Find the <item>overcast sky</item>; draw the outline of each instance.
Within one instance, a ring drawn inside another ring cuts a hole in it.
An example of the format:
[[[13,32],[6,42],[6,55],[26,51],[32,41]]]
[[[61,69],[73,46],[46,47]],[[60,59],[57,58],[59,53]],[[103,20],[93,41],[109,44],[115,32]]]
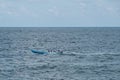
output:
[[[81,26],[79,27],[120,27],[120,0],[0,0],[0,27],[39,27],[77,27]]]

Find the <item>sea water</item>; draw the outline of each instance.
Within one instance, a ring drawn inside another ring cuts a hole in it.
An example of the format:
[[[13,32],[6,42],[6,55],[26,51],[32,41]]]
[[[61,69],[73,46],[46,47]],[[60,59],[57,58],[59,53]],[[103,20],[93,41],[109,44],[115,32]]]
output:
[[[51,28],[20,28],[9,28],[5,27],[7,28],[0,28],[0,80],[119,80],[120,78],[120,28]],[[44,55],[34,54],[31,51],[31,49],[42,50],[40,49],[50,51],[48,55]],[[59,54],[59,51],[62,51],[62,54]]]

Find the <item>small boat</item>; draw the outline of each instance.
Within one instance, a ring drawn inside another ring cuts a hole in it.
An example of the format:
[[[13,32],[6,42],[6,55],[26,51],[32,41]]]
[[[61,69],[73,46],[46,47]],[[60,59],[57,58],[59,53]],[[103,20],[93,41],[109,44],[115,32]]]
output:
[[[33,50],[32,48],[31,52],[39,54],[48,54],[48,52],[41,50]]]

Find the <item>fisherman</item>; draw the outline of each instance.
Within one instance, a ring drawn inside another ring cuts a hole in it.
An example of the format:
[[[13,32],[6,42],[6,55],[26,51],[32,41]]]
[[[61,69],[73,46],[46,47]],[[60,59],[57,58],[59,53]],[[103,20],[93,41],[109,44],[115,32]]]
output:
[[[63,51],[62,50],[58,50],[58,54],[63,54]]]

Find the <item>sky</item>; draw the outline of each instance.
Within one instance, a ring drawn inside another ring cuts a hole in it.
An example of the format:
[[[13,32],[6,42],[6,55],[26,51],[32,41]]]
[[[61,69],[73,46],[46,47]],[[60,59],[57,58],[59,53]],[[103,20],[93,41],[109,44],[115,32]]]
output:
[[[120,0],[0,0],[0,27],[120,27]]]

